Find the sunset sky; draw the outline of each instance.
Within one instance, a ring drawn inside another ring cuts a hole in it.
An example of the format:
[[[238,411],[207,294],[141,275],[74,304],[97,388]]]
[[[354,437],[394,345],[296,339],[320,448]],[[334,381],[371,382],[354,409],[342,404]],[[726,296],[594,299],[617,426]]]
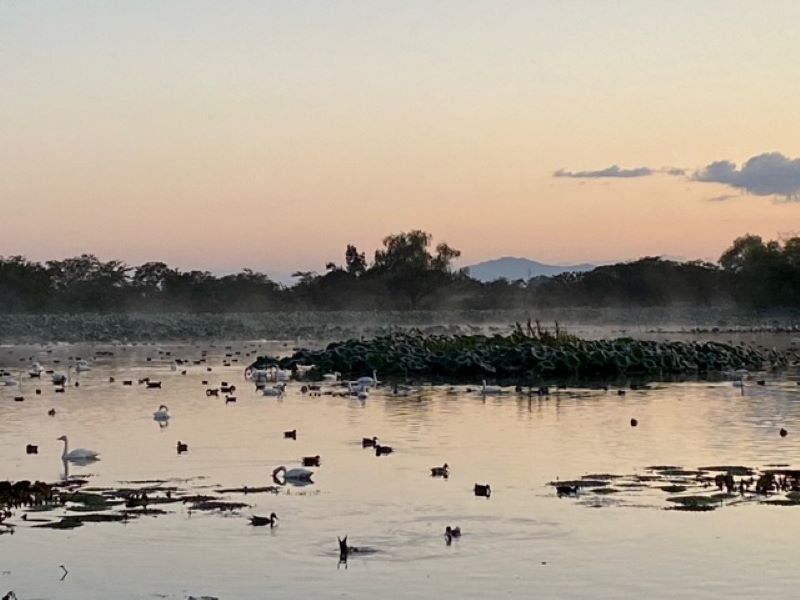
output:
[[[716,259],[734,237],[750,231],[773,239],[800,231],[800,51],[798,2],[672,1],[352,1],[218,2],[153,0],[136,2],[0,0],[0,255],[22,254],[38,260],[89,252],[135,264],[156,258],[184,268],[269,270],[322,269],[325,261],[340,260],[349,241],[371,254],[386,234],[420,227],[463,251],[462,265],[508,254],[553,263],[604,261],[659,254]]]

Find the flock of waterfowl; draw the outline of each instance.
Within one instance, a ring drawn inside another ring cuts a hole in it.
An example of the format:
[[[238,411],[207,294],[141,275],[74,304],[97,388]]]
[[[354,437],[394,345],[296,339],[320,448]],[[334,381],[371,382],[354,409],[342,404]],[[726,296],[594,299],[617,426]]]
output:
[[[356,398],[364,403],[376,392],[389,396],[406,396],[418,393],[418,387],[397,383],[386,385],[378,379],[377,370],[370,368],[371,374],[348,379],[330,365],[338,364],[330,357],[343,356],[342,349],[348,345],[336,345],[317,354],[299,350],[287,359],[260,358],[246,369],[245,378],[259,394],[268,397],[281,397],[286,394],[288,384],[297,385],[300,392],[311,396],[322,395]],[[729,474],[723,476],[723,486],[737,488],[743,497],[748,486],[753,483],[757,494],[768,494],[773,489],[800,493],[800,478],[793,472],[776,478],[774,472],[749,483],[744,478],[732,485]],[[447,393],[467,392],[482,395],[505,395],[550,396],[550,388],[544,380],[522,387],[491,385],[483,378],[481,385],[445,387]],[[29,379],[38,380],[49,374],[55,392],[62,393],[70,385],[79,386],[80,381],[72,381],[71,373],[91,370],[92,363],[78,358],[64,371],[47,370],[38,360],[32,363],[27,373]],[[272,471],[272,480],[279,485],[290,483],[300,485],[312,483],[313,472],[309,467],[320,467],[323,459],[318,455],[300,457],[300,466],[277,465]],[[68,437],[64,435],[57,439],[63,442],[62,461],[85,464],[99,460],[99,452],[84,448],[70,449]],[[212,398],[224,397],[226,403],[236,403],[237,385],[224,381],[213,387],[204,379],[205,396]],[[552,482],[558,496],[579,496],[583,489],[593,485],[583,477],[572,482]],[[368,370],[375,343],[388,343],[384,342],[356,342],[367,349],[363,351],[368,360],[347,358],[345,374],[350,375],[355,367]],[[373,450],[377,457],[394,453],[394,447],[380,442],[377,436],[361,438],[361,446]],[[352,553],[371,553],[371,548],[348,546],[346,536],[339,540],[340,557],[343,561]],[[146,510],[151,498],[144,491],[129,496],[125,503],[128,508],[142,507]],[[250,525],[276,527],[279,517],[273,512],[268,516],[250,515]],[[726,372],[734,386],[743,388],[749,373],[739,365],[738,369]],[[166,404],[160,404],[152,414],[153,419],[164,426],[173,416]],[[472,489],[474,496],[489,499],[493,493],[490,483],[476,482]],[[430,467],[430,477],[447,479],[450,475],[450,466],[446,463]],[[447,524],[443,536],[448,545],[461,536],[461,527]],[[162,389],[162,382],[148,377],[138,378],[138,384],[147,389]],[[0,380],[4,386],[20,385],[11,372],[5,371]],[[174,359],[169,368],[185,375],[187,371],[181,368],[190,362]],[[408,345],[419,344],[418,338],[404,334],[399,341]],[[176,444],[177,454],[189,452],[189,443],[179,440]],[[322,370],[318,364],[308,364],[309,358],[318,357],[331,368]],[[297,428],[283,432],[284,439],[297,440]],[[38,454],[38,445],[27,444],[26,454]],[[229,366],[238,360],[229,353],[223,364]],[[124,379],[122,386],[132,386],[137,379]],[[482,350],[473,347],[471,351],[478,361]],[[697,478],[697,485],[708,485],[709,479]],[[743,356],[760,356],[755,351],[745,350]],[[637,427],[640,421],[632,416],[629,426]],[[782,427],[779,432],[781,437],[788,436],[788,430]],[[6,505],[3,520],[7,519],[10,508]],[[52,407],[47,414],[52,417],[57,413]],[[755,380],[756,385],[765,385],[765,380]],[[24,401],[24,396],[14,396],[15,401]],[[689,503],[676,502],[681,506],[694,506]],[[487,368],[482,368],[481,375],[491,371]],[[623,395],[626,390],[618,388],[617,393]],[[448,344],[452,342],[439,340],[438,344]],[[495,348],[490,351],[496,354],[502,351]],[[114,377],[109,377],[109,383],[115,383]],[[399,343],[396,335],[391,343]],[[687,486],[674,484],[676,489]],[[602,485],[606,492],[611,489]],[[194,364],[206,362],[202,359]]]

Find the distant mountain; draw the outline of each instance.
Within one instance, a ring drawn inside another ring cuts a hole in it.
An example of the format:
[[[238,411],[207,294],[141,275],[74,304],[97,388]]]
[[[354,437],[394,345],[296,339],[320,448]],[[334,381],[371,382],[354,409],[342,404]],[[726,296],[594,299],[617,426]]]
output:
[[[486,261],[467,267],[472,278],[486,282],[502,278],[510,280],[525,279],[541,276],[553,276],[564,272],[583,271],[589,271],[595,268],[595,265],[588,264],[570,265],[548,265],[524,258],[502,257],[502,258]]]

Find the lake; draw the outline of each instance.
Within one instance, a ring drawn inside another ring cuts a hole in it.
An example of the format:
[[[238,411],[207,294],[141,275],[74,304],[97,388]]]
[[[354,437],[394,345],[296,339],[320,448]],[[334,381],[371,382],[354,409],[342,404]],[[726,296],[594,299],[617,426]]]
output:
[[[70,447],[86,447],[101,452],[100,462],[69,467],[69,477],[86,477],[90,488],[142,487],[154,479],[182,494],[206,494],[250,505],[237,511],[201,511],[181,502],[158,505],[166,514],[141,516],[122,523],[87,523],[73,530],[38,529],[15,512],[13,534],[0,535],[0,594],[13,589],[19,599],[221,598],[529,598],[714,598],[791,597],[800,581],[794,555],[800,531],[800,506],[763,505],[764,496],[734,494],[713,504],[712,512],[677,512],[667,497],[718,492],[707,480],[648,467],[671,466],[690,471],[711,465],[742,465],[761,470],[773,464],[798,467],[800,452],[800,389],[797,371],[757,375],[738,389],[730,381],[655,383],[645,390],[552,389],[550,396],[484,395],[466,387],[424,386],[407,396],[394,396],[390,385],[372,391],[368,400],[301,393],[301,383],[290,382],[283,397],[263,397],[242,376],[248,353],[290,352],[284,343],[237,343],[222,344],[9,346],[0,348],[0,368],[10,370],[21,386],[0,387],[0,479],[57,481],[65,476],[58,436],[69,435]],[[275,466],[297,467],[302,456],[320,455],[311,486],[278,486],[276,493],[216,493],[220,488],[274,486],[271,474]],[[62,371],[72,356],[90,360],[92,370],[73,375],[65,393],[55,393],[47,375],[39,381],[25,374],[32,360]],[[605,486],[582,488],[577,497],[559,497],[549,482],[601,475]],[[337,537],[347,535],[349,544],[376,550],[339,563]],[[237,386],[235,404],[204,393],[223,380]],[[394,448],[392,455],[378,457],[360,441],[373,435]],[[278,527],[252,527],[248,516],[278,514]],[[460,526],[464,534],[448,546],[442,533],[447,525]],[[164,427],[152,418],[161,403],[167,405],[172,416]],[[27,516],[51,520],[73,512],[59,508]],[[450,465],[448,479],[430,477],[431,466]],[[474,483],[491,484],[491,498],[475,497]],[[174,357],[207,362],[169,368]],[[136,382],[145,376],[163,382],[160,390]],[[688,488],[681,494],[659,489],[671,484]],[[283,431],[297,429],[297,440],[284,439]],[[188,453],[176,453],[177,441],[188,443]],[[38,444],[38,454],[26,455],[26,444]]]

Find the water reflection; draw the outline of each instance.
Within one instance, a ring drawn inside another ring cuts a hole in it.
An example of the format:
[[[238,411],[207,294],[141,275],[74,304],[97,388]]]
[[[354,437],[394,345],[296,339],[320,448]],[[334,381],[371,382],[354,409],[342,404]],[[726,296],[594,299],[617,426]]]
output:
[[[648,465],[679,465],[690,469],[712,464],[794,464],[800,454],[800,388],[783,375],[765,376],[767,385],[695,382],[659,385],[618,396],[614,390],[552,389],[549,396],[510,393],[491,397],[457,388],[427,386],[408,396],[377,388],[365,404],[357,399],[305,395],[292,383],[278,403],[241,389],[236,405],[205,394],[206,387],[241,380],[241,368],[219,366],[226,355],[249,346],[109,347],[115,356],[101,356],[63,395],[44,385],[42,395],[14,403],[15,388],[0,389],[0,471],[6,479],[53,480],[61,450],[55,439],[63,430],[86,446],[103,449],[102,462],[63,462],[62,480],[87,476],[93,489],[161,485],[213,497],[221,487],[249,491],[228,495],[248,506],[238,511],[192,512],[180,502],[162,505],[167,514],[134,520],[125,526],[89,523],[70,533],[39,529],[15,519],[17,532],[2,559],[12,573],[1,582],[38,598],[185,598],[188,594],[238,598],[262,598],[266,579],[276,596],[323,597],[492,597],[501,581],[505,596],[579,598],[749,597],[766,594],[788,598],[794,588],[794,542],[800,534],[800,522],[793,507],[777,508],[751,503],[693,516],[662,510],[666,493],[658,488],[625,488],[625,503],[584,488],[578,498],[561,498],[547,482],[594,473],[637,475]],[[360,585],[343,589],[331,565],[349,567],[332,541],[346,531],[354,542],[371,541],[382,550],[361,563],[348,555]],[[312,482],[275,475],[276,491],[262,491],[275,465],[299,468],[298,457],[318,454],[326,458],[314,473],[322,493],[300,491]],[[81,568],[59,586],[39,573],[56,567],[70,551],[80,558]],[[280,513],[282,523],[267,537],[248,529],[248,515]],[[46,368],[55,356],[92,355],[97,348],[56,347],[52,355],[35,354]],[[468,527],[467,536],[451,546],[442,543],[442,532],[449,523]],[[377,459],[373,448],[361,448],[373,435],[396,449],[389,458]],[[161,402],[181,417],[153,428],[152,411]],[[431,465],[450,465],[448,481],[431,477]],[[162,381],[162,388],[144,391],[135,382],[148,377]],[[491,485],[491,500],[475,496],[474,483]],[[187,360],[185,377],[169,367],[175,357]],[[24,455],[27,443],[39,444],[41,455]],[[192,450],[178,456],[177,440]],[[284,439],[284,432],[297,429],[297,439]]]

